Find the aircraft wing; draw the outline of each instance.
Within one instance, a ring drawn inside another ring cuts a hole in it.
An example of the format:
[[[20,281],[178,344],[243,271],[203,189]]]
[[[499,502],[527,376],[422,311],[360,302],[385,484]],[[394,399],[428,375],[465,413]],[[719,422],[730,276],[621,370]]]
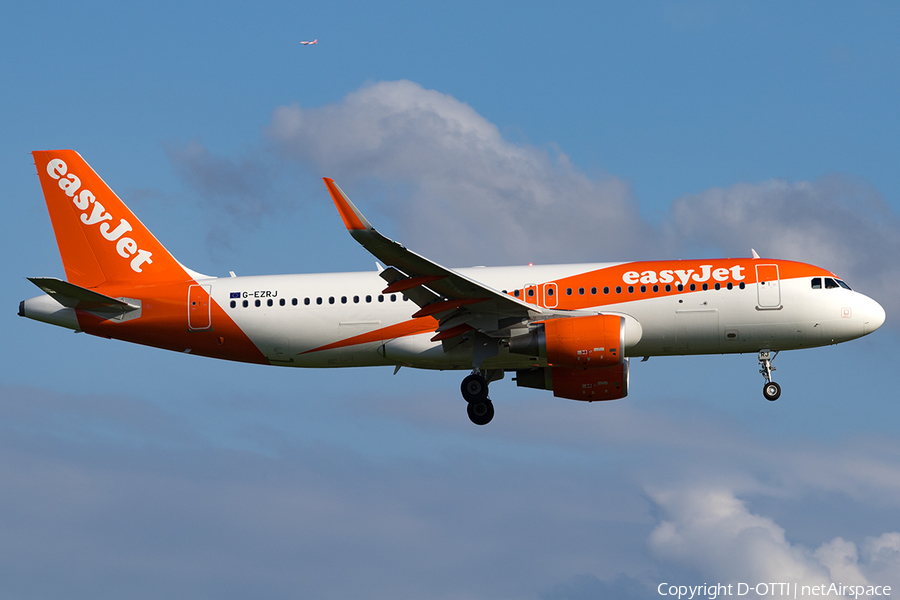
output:
[[[374,228],[331,178],[323,178],[350,235],[374,256],[389,267],[380,274],[389,284],[383,293],[403,293],[421,308],[412,317],[435,316],[440,322],[434,341],[450,339],[475,328],[488,334],[543,313],[541,308],[493,289],[458,272],[440,265],[406,248],[401,244],[382,235]]]

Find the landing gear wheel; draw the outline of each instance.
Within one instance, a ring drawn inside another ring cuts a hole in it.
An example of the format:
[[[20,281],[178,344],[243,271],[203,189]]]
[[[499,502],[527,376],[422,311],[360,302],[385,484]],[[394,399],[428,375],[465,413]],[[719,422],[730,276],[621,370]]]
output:
[[[472,373],[462,381],[461,387],[461,391],[464,398],[468,403],[479,402],[483,402],[487,401],[488,393],[488,385],[485,379],[479,374]]]
[[[770,401],[775,401],[780,397],[781,391],[780,385],[772,380],[772,372],[776,370],[773,364],[775,358],[778,354],[777,350],[763,349],[759,351],[758,359],[760,366],[760,373],[766,381],[763,388],[763,394],[766,399]]]
[[[486,398],[484,401],[473,401],[468,403],[467,408],[467,412],[470,419],[475,425],[485,425],[491,421],[494,415],[494,408],[492,402]]]

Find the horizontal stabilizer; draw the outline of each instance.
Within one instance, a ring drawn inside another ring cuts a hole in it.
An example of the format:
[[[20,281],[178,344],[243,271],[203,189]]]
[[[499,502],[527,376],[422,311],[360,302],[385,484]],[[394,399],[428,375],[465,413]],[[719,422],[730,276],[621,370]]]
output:
[[[124,310],[136,309],[140,307],[93,291],[56,278],[27,278],[33,283],[63,306],[69,308],[87,310],[95,310],[105,308],[113,308]]]

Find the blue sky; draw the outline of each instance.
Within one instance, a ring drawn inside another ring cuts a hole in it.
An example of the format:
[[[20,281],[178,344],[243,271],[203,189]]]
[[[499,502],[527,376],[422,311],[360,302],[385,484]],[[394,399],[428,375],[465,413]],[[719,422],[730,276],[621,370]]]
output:
[[[0,224],[4,274],[0,395],[0,597],[213,598],[656,598],[656,585],[744,581],[859,581],[900,587],[900,425],[893,374],[898,341],[900,226],[897,5],[883,1],[854,7],[841,3],[453,3],[188,3],[39,2],[5,8],[0,24],[0,150],[7,214]],[[333,176],[381,231],[444,264],[456,266],[748,255],[752,246],[765,256],[808,261],[833,270],[887,308],[887,324],[873,336],[843,345],[778,356],[776,377],[785,392],[776,404],[763,401],[755,355],[656,359],[633,365],[631,394],[613,403],[585,405],[514,387],[507,379],[491,386],[498,416],[485,428],[471,426],[458,392],[460,374],[381,370],[301,371],[216,362],[79,335],[16,317],[17,302],[38,293],[25,276],[64,276],[30,152],[50,148],[76,148],[182,262],[209,275],[371,270],[375,261],[348,237],[319,178]]]

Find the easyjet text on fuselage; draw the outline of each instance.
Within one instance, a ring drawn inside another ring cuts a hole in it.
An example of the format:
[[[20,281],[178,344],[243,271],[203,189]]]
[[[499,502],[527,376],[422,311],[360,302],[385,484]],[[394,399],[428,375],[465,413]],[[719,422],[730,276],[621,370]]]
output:
[[[686,285],[691,281],[702,283],[711,279],[720,282],[724,282],[730,279],[741,281],[745,279],[743,272],[746,268],[738,264],[728,268],[715,268],[711,265],[699,265],[699,272],[695,269],[666,269],[659,271],[653,270],[639,271],[628,271],[622,274],[623,282],[630,285],[639,283],[643,284],[672,283],[677,279],[682,285]]]

